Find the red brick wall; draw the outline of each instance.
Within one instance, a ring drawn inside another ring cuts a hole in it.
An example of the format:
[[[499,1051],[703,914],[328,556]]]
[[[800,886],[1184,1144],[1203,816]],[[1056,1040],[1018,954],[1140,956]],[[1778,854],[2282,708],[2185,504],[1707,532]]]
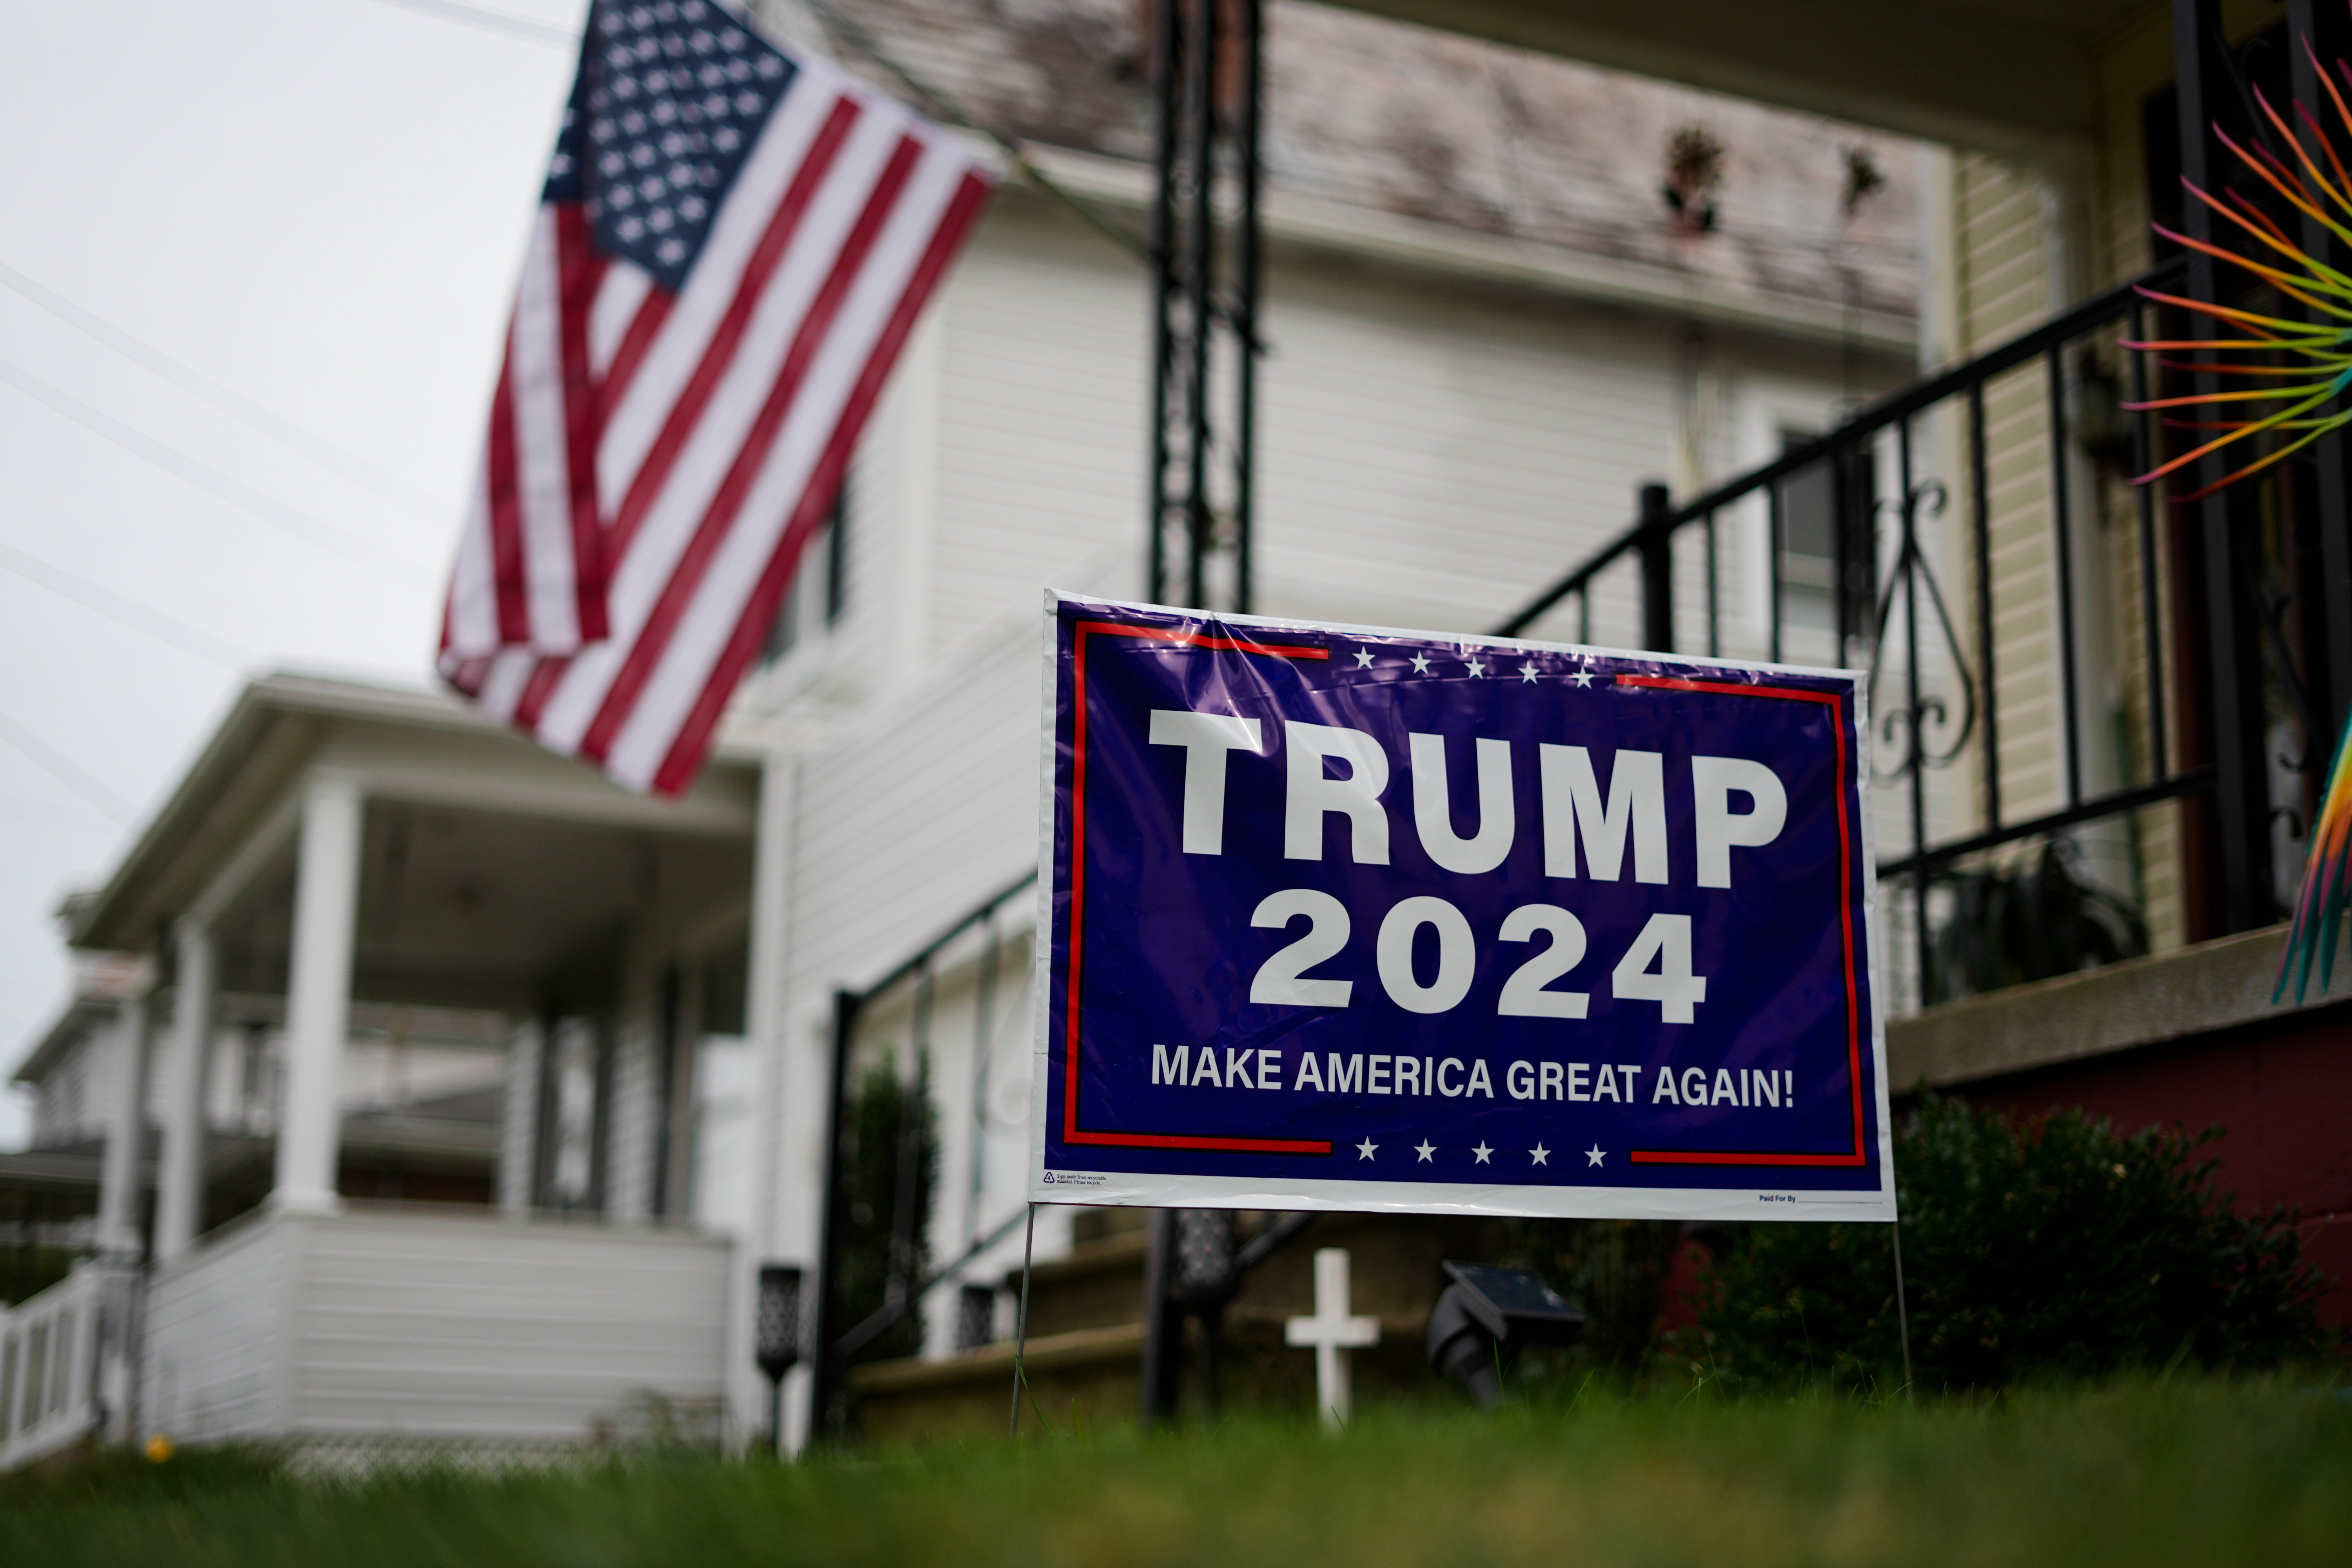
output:
[[[2219,1158],[2218,1184],[2236,1193],[2240,1213],[2283,1204],[2300,1209],[2307,1258],[2335,1281],[2319,1308],[2324,1321],[2352,1329],[2352,1002],[2294,1015],[2288,1019],[2160,1047],[2147,1047],[1967,1086],[1953,1091],[1973,1102],[2024,1113],[2074,1106],[2106,1118],[2123,1131],[2176,1123],[2193,1132],[2219,1123],[2227,1134],[2206,1151]]]

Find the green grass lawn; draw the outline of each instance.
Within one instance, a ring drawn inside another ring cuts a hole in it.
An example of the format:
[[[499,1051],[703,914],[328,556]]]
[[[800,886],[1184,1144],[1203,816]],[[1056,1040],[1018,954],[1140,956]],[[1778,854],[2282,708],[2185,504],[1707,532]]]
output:
[[[1446,1409],[1371,1415],[1337,1441],[1300,1426],[1254,1421],[1157,1438],[1119,1432],[783,1467],[677,1458],[491,1481],[414,1478],[360,1485],[297,1484],[247,1456],[186,1454],[157,1466],[123,1455],[47,1476],[0,1479],[0,1563],[362,1566],[710,1563],[1042,1564],[2229,1564],[2352,1563],[2352,1399],[2285,1384],[2172,1384],[1879,1406],[1826,1399],[1591,1397],[1481,1415]]]

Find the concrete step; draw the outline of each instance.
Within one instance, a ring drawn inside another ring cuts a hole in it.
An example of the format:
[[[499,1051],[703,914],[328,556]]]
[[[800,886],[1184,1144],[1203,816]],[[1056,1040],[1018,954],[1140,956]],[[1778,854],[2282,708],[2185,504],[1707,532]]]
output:
[[[1433,1389],[1423,1344],[1430,1310],[1444,1283],[1443,1258],[1492,1257],[1498,1239],[1488,1223],[1411,1215],[1327,1215],[1319,1217],[1246,1279],[1223,1315],[1215,1358],[1214,1401],[1220,1408],[1309,1413],[1313,1407],[1313,1355],[1284,1343],[1284,1321],[1313,1311],[1312,1255],[1320,1247],[1343,1247],[1351,1256],[1353,1309],[1381,1320],[1381,1342],[1352,1355],[1359,1404],[1425,1396]],[[1117,1216],[1111,1223],[1081,1223],[1073,1252],[1033,1269],[1025,1368],[1030,1392],[1022,1420],[1062,1429],[1134,1421],[1139,1414],[1147,1229],[1126,1217],[1144,1211],[1095,1211]],[[948,1358],[866,1363],[849,1374],[865,1437],[883,1443],[951,1440],[1003,1433],[1007,1429],[1013,1378],[1013,1344],[1003,1342]],[[1188,1411],[1208,1411],[1211,1378],[1205,1337],[1197,1321],[1187,1325],[1185,1401]],[[1018,1293],[1017,1269],[1003,1285]]]
[[[1009,1430],[1014,1345],[1002,1342],[942,1360],[908,1359],[868,1363],[852,1369],[849,1379],[864,1441],[883,1444],[948,1441],[1005,1434]],[[1034,1433],[1042,1424],[1059,1430],[1134,1421],[1139,1409],[1139,1367],[1144,1334],[1139,1321],[1030,1337],[1023,1363],[1029,1392],[1022,1413],[1023,1428]]]
[[[1034,1340],[1085,1330],[1102,1329],[1139,1322],[1150,1236],[1145,1230],[1133,1228],[1079,1242],[1066,1257],[1035,1265],[1031,1274],[1028,1321],[1030,1337]],[[1017,1302],[1022,1283],[1018,1268],[1007,1274],[1002,1286]]]

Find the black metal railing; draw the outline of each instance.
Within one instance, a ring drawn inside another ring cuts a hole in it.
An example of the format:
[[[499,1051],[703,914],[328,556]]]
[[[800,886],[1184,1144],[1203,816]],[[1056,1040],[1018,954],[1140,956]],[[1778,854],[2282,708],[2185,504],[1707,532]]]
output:
[[[2179,526],[2156,487],[2126,482],[2157,464],[2170,431],[2126,405],[2149,397],[2150,366],[2119,343],[2153,337],[2151,292],[2179,292],[2189,268],[2175,259],[1979,356],[1885,395],[1763,464],[1678,504],[1658,485],[1643,486],[1634,522],[1497,627],[1497,635],[1596,637],[1596,617],[1662,652],[1857,666],[1870,669],[1873,777],[1882,833],[1881,894],[1904,935],[1894,997],[1916,1006],[1956,993],[1936,968],[1939,892],[1962,864],[2034,839],[2080,845],[2095,825],[2121,825],[2101,848],[2134,863],[2100,868],[2118,909],[2138,900],[2137,813],[2181,797],[2221,797],[2258,816],[2234,832],[2189,829],[2185,898],[2214,906],[2182,921],[2193,935],[2251,928],[2276,916],[2270,858],[2251,852],[2294,833],[2300,785],[2274,775],[2323,763],[2333,726],[2324,712],[2304,713],[2304,759],[2277,757],[2277,738],[2237,708],[2295,690],[2295,660],[2279,637],[2266,677],[2251,684],[2236,672],[2250,637],[2281,616],[2259,544],[2231,535],[2219,552]],[[1756,614],[1727,613],[1726,586],[1740,592]],[[1676,577],[1695,568],[1704,578],[1696,593]],[[1963,595],[1947,589],[1951,574],[1969,579]],[[2269,504],[2248,486],[2247,510]],[[2047,623],[2018,621],[2046,606]]]
[[[933,995],[939,963],[975,931],[981,942],[975,976],[972,1104],[975,1120],[985,1114],[996,992],[1004,942],[998,912],[1036,884],[1032,870],[940,929],[898,965],[863,989],[835,991],[825,1137],[826,1172],[819,1238],[820,1279],[813,1331],[811,1408],[813,1437],[838,1436],[845,1421],[845,1378],[850,1360],[906,1316],[934,1289],[957,1276],[976,1258],[1006,1237],[1026,1211],[1024,1205],[983,1232],[976,1208],[985,1128],[976,1124],[968,1131],[972,1142],[968,1247],[953,1262],[923,1271],[920,1230],[929,1221],[917,1194],[925,1109],[910,1088],[903,1101],[884,1300],[845,1331],[838,1261],[842,1252],[844,1123],[861,1022],[883,998],[911,986],[909,1084],[929,1046]]]

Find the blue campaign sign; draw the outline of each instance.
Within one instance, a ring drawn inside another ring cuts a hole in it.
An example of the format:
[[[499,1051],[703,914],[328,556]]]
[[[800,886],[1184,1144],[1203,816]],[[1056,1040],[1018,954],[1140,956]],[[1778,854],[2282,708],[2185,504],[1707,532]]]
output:
[[[1855,672],[1734,664],[1538,643],[1232,617],[1050,596],[1032,1195],[1045,1201],[1647,1217],[1893,1218],[1884,1047],[1872,962],[1873,863],[1864,783],[1864,688]]]

